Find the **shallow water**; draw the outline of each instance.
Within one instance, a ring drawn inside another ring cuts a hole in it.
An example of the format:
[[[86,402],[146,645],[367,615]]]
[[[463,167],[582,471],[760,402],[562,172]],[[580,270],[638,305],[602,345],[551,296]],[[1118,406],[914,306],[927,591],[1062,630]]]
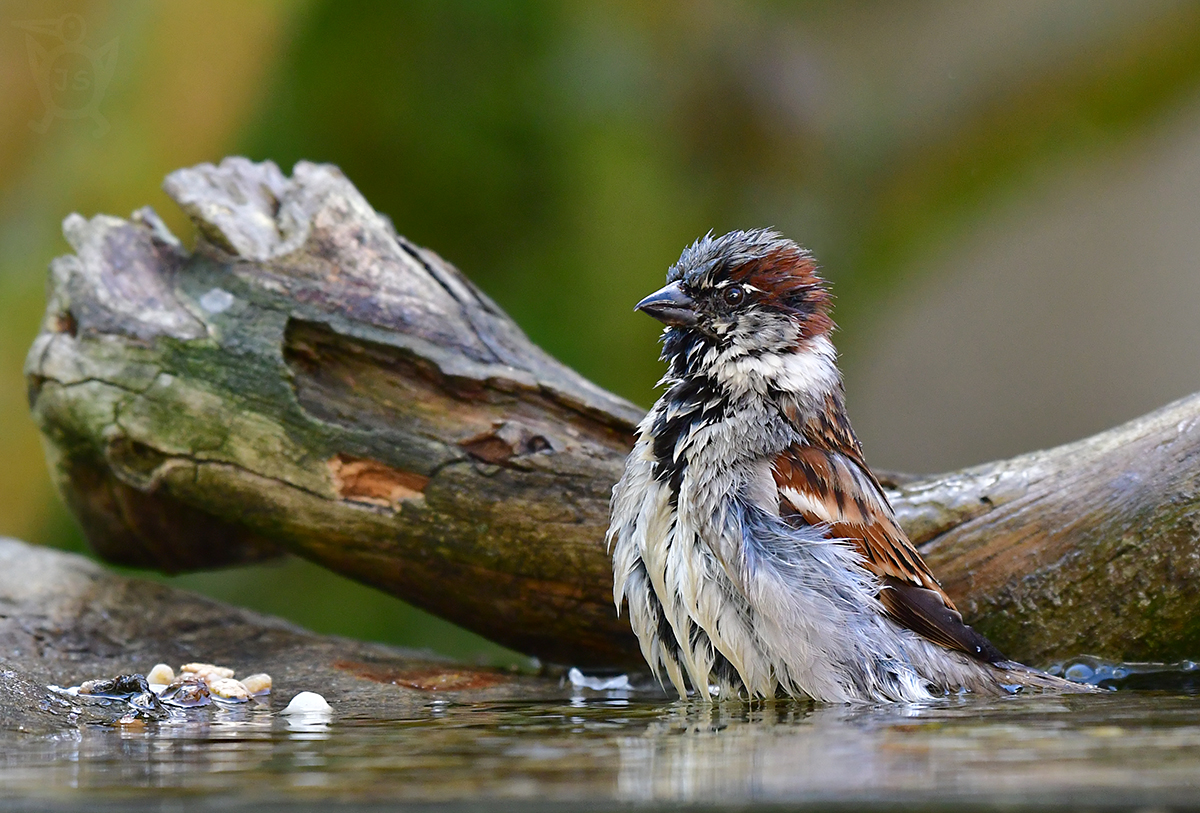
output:
[[[1195,806],[1200,804],[1200,698],[1185,693],[1118,691],[1100,695],[947,700],[923,705],[856,708],[789,702],[708,707],[627,693],[583,691],[563,702],[456,705],[433,701],[414,717],[388,720],[289,721],[262,705],[208,711],[185,721],[91,728],[53,739],[9,738],[0,748],[0,797],[6,808],[104,810],[317,808],[394,809],[396,803],[449,803],[453,807],[478,810],[480,800],[500,808],[606,809],[610,807],[699,805],[837,807],[1052,807]]]

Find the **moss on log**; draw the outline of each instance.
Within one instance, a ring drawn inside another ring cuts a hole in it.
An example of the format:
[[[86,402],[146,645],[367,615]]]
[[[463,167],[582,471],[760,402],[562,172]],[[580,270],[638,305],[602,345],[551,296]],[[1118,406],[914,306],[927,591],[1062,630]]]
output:
[[[165,189],[198,226],[198,245],[188,253],[148,208],[130,219],[68,216],[63,229],[75,252],[51,264],[47,314],[25,366],[32,412],[43,434],[52,476],[98,554],[112,562],[173,572],[249,562],[290,551],[425,608],[506,645],[555,662],[593,664],[638,662],[636,643],[611,604],[611,572],[603,543],[608,499],[642,410],[592,384],[539,350],[500,309],[441,257],[400,237],[335,168],[300,162],[289,179],[274,166],[235,158],[172,173]],[[892,495],[903,523],[967,615],[1012,656],[1038,662],[1086,651],[1122,659],[1174,659],[1200,653],[1200,486],[1200,397],[1193,397],[1086,441],[952,474],[895,481]]]

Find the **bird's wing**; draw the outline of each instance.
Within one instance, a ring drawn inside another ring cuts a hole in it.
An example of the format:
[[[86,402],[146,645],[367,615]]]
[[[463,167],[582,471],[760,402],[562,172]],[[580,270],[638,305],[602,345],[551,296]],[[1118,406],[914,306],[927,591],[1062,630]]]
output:
[[[804,429],[805,441],[786,449],[773,463],[773,474],[778,491],[781,517],[795,525],[829,525],[831,538],[845,539],[857,546],[865,567],[880,579],[882,587],[879,598],[887,613],[902,625],[939,644],[992,663],[1004,658],[985,637],[964,623],[959,612],[896,521],[882,488],[863,460],[861,449],[838,401],[831,401],[824,413],[806,422]]]

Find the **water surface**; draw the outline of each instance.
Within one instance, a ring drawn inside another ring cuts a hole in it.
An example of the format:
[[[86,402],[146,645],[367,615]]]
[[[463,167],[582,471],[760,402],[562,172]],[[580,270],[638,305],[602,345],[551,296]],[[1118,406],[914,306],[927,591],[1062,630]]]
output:
[[[397,803],[448,803],[454,807],[597,809],[650,806],[829,807],[1054,807],[1195,806],[1200,804],[1200,698],[1182,692],[1124,691],[1085,696],[1012,697],[998,700],[959,698],[921,705],[854,708],[795,702],[704,706],[631,693],[582,691],[559,702],[456,705],[433,699],[416,715],[394,719],[287,720],[266,705],[191,711],[187,719],[133,726],[87,728],[51,739],[9,738],[0,747],[0,792],[10,808],[104,810],[316,808],[393,809]]]

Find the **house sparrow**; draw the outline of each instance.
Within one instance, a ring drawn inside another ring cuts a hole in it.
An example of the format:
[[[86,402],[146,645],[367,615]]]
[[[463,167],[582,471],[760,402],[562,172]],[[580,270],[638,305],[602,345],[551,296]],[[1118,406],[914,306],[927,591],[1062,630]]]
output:
[[[613,555],[615,603],[625,602],[645,659],[661,681],[661,668],[683,698],[688,684],[706,701],[718,696],[775,697],[779,692],[824,701],[917,701],[961,690],[993,694],[1028,688],[1085,689],[1008,660],[982,635],[967,625],[898,524],[880,483],[867,466],[848,419],[831,334],[830,295],[809,252],[770,229],[703,237],[687,249],[667,274],[668,284],[635,307],[667,325],[662,336],[666,391],[641,423],[622,478],[614,488],[608,542]]]

